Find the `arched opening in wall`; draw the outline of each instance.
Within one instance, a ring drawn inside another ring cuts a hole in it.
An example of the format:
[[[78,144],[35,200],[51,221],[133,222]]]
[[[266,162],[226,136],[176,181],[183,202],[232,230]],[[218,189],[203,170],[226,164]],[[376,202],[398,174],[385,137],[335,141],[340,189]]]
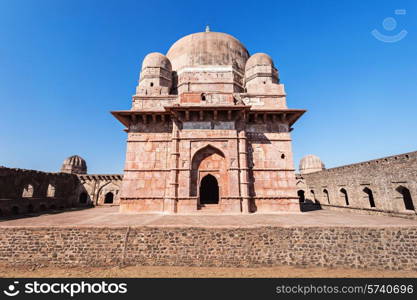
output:
[[[298,190],[297,194],[299,198],[299,202],[302,203],[306,202],[305,201],[305,192],[302,190]]]
[[[204,176],[209,174],[218,176],[218,183],[223,184],[221,191],[219,187],[219,200],[220,202],[220,197],[228,195],[228,175],[227,166],[224,154],[218,149],[210,145],[207,145],[196,152],[193,156],[191,164],[192,167],[190,177],[190,197],[198,197],[200,185],[202,180]]]
[[[22,197],[25,198],[33,197],[34,190],[33,185],[29,184],[27,184],[23,189],[22,193]]]
[[[324,196],[325,194],[325,199],[326,199],[328,204],[330,204],[330,200],[329,193],[327,189],[324,189],[323,192]]]
[[[104,204],[105,202],[105,204],[109,204],[113,203],[114,195],[112,192],[109,192],[105,194]]]
[[[46,211],[46,206],[43,204],[41,204],[39,208],[40,211]]]
[[[19,208],[17,206],[13,206],[12,209],[12,214],[14,215],[18,215],[19,213]]]
[[[400,186],[396,188],[396,191],[400,193],[402,197],[404,204],[406,210],[415,210],[411,195],[410,190],[407,188],[403,186]]]
[[[349,200],[347,191],[343,188],[341,190],[340,188],[341,197],[343,201],[344,201],[346,206],[349,206]]]
[[[34,212],[34,208],[32,204],[29,204],[27,207],[27,212],[29,213],[33,213]]]
[[[86,192],[82,192],[79,196],[79,203],[83,204],[87,203],[88,195]]]
[[[315,193],[315,191],[313,190],[309,191],[311,192],[312,197],[314,201],[314,203],[319,204],[321,203],[317,200]]]
[[[200,185],[199,196],[200,194],[200,205],[211,204],[218,204],[219,202],[219,186],[217,180],[213,175],[209,174],[202,178]]]
[[[366,195],[367,200],[368,199],[370,207],[372,208],[376,207],[373,194],[372,190],[367,187],[366,186],[363,190],[363,191]]]
[[[47,193],[47,197],[55,197],[55,186],[51,184],[48,185]]]

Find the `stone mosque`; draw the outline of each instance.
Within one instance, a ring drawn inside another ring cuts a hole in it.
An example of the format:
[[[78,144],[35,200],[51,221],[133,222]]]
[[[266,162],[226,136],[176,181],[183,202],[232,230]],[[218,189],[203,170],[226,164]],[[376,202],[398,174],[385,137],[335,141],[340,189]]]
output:
[[[0,167],[0,216],[20,215],[84,206],[119,205],[121,212],[181,214],[198,213],[230,214],[253,213],[298,212],[314,209],[346,210],[369,214],[377,214],[416,218],[417,178],[417,152],[407,153],[360,163],[328,169],[317,156],[309,155],[300,160],[299,175],[295,172],[291,142],[291,132],[295,123],[306,110],[288,108],[285,90],[273,60],[267,53],[250,54],[241,42],[229,34],[207,31],[187,35],[173,44],[165,55],[155,52],[148,54],[143,61],[138,85],[129,110],[113,111],[114,117],[126,127],[127,145],[124,174],[88,174],[86,161],[77,155],[65,159],[60,172],[55,173]]]

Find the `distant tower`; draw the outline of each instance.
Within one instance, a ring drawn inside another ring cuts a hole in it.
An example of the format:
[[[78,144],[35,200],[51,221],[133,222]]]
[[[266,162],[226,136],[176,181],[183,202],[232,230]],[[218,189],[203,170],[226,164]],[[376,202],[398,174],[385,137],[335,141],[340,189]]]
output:
[[[61,168],[61,172],[65,173],[78,174],[86,174],[87,172],[87,167],[86,162],[84,159],[77,155],[73,155],[64,160],[64,161]]]
[[[319,157],[311,154],[309,154],[301,159],[300,163],[299,168],[301,174],[307,174],[315,172],[321,171],[326,168],[325,167],[325,166]]]

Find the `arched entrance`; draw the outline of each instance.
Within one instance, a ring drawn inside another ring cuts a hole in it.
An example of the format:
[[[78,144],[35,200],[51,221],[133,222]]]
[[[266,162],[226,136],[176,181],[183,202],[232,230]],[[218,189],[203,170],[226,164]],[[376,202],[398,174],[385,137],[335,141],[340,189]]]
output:
[[[297,195],[298,193],[299,201],[300,203],[304,203],[305,201],[305,192],[302,190],[298,190]]]
[[[104,201],[105,204],[112,204],[113,202],[113,200],[114,196],[112,192],[107,192],[109,193],[106,193]]]
[[[190,175],[190,196],[196,199],[197,209],[208,208],[216,210],[219,209],[222,204],[221,198],[228,196],[228,174],[225,156],[220,150],[210,145],[207,145],[199,150],[193,155],[191,172]]]
[[[342,200],[344,200],[346,206],[349,206],[349,199],[347,191],[343,188],[341,190],[340,188],[340,193]]]
[[[403,186],[398,186],[400,187],[397,187],[396,191],[400,193],[403,199],[404,205],[406,210],[413,210],[415,209],[414,206],[410,191],[410,190]]]
[[[216,178],[210,174],[209,174],[205,176],[201,179],[199,192],[200,200],[200,205],[211,204],[218,204],[219,202],[219,186]]]
[[[366,195],[366,197],[369,202],[370,207],[372,208],[376,207],[373,194],[372,190],[367,187],[366,186],[363,190],[363,191]]]

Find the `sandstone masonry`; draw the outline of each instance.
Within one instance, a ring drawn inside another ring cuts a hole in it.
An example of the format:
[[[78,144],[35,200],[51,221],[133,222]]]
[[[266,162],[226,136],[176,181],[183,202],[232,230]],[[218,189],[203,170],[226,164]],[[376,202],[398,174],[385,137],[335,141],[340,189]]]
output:
[[[412,152],[334,168],[307,174],[297,175],[297,187],[301,202],[319,205],[324,209],[336,209],[351,210],[359,213],[391,215],[417,219],[417,152]]]
[[[402,270],[417,270],[417,226],[393,227],[273,227],[235,228],[153,227],[2,227],[0,234],[0,256],[4,265],[16,265],[98,266],[139,265],[245,267],[277,266],[284,265],[363,268]]]

